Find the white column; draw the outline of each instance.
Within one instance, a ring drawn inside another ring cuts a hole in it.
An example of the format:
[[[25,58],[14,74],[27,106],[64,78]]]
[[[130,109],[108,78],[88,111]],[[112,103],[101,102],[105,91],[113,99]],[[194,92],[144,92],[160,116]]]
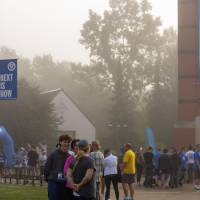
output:
[[[200,144],[200,116],[197,116],[195,120],[195,142],[196,144]]]

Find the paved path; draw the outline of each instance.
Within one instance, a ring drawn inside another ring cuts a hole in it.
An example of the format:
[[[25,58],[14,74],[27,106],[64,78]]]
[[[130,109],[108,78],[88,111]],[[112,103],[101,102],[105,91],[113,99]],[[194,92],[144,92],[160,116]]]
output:
[[[136,191],[135,199],[138,200],[200,200],[200,193],[195,192],[173,191],[143,191],[139,190],[141,191]]]
[[[136,187],[135,190],[135,199],[138,200],[200,200],[200,192],[196,192],[192,186],[190,185],[186,185],[181,188],[175,189],[158,189],[154,188],[152,189],[140,187]],[[123,198],[123,192],[120,186],[120,200],[124,199]],[[115,200],[115,197],[112,190],[111,200]]]

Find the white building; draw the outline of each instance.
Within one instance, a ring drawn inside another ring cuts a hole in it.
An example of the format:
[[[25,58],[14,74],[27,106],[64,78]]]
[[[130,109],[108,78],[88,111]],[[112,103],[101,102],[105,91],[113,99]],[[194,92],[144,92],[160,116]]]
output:
[[[78,107],[69,96],[63,90],[59,88],[59,89],[48,91],[41,93],[42,94],[46,96],[54,105],[56,115],[61,118],[62,123],[58,126],[58,130],[59,134],[66,133],[73,137],[73,138],[84,139],[88,140],[90,142],[96,139],[96,130],[94,125],[87,117]]]

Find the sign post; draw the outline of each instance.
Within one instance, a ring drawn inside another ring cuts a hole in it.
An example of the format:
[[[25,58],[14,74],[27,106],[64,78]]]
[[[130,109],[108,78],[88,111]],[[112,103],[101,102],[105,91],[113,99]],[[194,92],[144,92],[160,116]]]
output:
[[[0,100],[12,100],[17,98],[17,59],[8,59],[4,60],[0,60]]]

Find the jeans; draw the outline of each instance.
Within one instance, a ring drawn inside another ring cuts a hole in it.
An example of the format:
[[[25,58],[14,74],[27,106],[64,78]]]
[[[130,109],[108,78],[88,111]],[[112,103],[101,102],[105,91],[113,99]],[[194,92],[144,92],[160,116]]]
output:
[[[53,181],[48,181],[48,200],[71,200],[72,195],[72,191],[70,189],[66,188],[65,183],[61,183]]]
[[[83,197],[79,196],[78,198],[77,196],[73,198],[76,200],[95,200],[95,198],[91,198]]]
[[[110,187],[112,181],[112,183],[114,188],[116,199],[118,200],[119,198],[118,182],[118,175],[116,174],[110,174],[112,175],[107,175],[103,178],[105,178],[106,191],[105,196],[105,200],[106,200],[110,198]]]

